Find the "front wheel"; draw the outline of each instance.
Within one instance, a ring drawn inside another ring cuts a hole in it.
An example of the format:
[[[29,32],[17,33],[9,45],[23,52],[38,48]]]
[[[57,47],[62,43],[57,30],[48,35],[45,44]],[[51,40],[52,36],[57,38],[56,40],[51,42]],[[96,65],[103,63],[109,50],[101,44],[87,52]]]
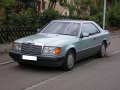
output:
[[[100,50],[98,54],[99,57],[102,58],[106,56],[106,46],[104,42],[103,42],[101,46]]]
[[[63,67],[62,68],[67,71],[69,71],[73,69],[75,61],[75,53],[71,50],[69,50],[66,55],[65,58],[63,65]]]

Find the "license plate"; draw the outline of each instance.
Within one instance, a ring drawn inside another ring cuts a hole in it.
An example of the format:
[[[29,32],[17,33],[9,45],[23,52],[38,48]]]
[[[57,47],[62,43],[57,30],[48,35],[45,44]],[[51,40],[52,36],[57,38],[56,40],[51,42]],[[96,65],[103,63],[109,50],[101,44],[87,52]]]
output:
[[[24,60],[37,61],[37,57],[35,56],[22,55],[22,59]]]

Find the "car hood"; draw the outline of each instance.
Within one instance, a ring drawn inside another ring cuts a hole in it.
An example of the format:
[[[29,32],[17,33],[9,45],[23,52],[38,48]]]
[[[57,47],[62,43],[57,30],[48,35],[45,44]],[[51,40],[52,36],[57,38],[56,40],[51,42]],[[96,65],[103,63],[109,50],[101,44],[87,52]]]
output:
[[[40,33],[33,35],[22,38],[15,41],[15,42],[20,43],[36,43],[43,44],[47,46],[58,46],[58,45],[67,43],[71,41],[71,40],[76,38],[76,36],[63,35],[53,34],[45,34],[41,33],[39,34]]]

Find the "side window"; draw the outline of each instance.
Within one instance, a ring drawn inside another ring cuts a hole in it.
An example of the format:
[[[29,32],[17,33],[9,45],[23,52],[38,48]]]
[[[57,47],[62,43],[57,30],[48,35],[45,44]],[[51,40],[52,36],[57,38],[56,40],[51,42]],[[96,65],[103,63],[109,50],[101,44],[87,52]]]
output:
[[[83,24],[82,27],[82,33],[90,33],[90,31],[88,25],[89,24]]]
[[[100,32],[96,26],[91,23],[90,25],[89,23],[89,25],[91,29],[91,34],[96,34]]]
[[[89,35],[93,35],[99,33],[100,32],[96,26],[91,23],[87,23],[83,24],[82,28],[82,32],[85,33],[89,33]]]

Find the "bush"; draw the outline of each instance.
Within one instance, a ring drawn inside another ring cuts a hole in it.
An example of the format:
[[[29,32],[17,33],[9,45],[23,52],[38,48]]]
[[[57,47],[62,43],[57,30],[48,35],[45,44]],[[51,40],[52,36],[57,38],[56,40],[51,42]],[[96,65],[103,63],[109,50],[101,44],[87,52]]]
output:
[[[6,19],[2,22],[2,26],[7,26],[5,27],[13,26],[11,27],[18,26],[23,26],[30,25],[34,25],[33,21],[35,20],[35,15],[31,13],[33,11],[29,9],[25,11],[24,9],[21,13],[17,14],[14,12],[7,12],[5,18]],[[33,18],[33,16],[34,16],[34,17]]]
[[[103,18],[103,13],[101,12],[98,13],[92,16],[89,16],[89,20],[94,21],[100,25],[102,28]]]
[[[120,28],[120,3],[117,4],[112,8],[108,11],[108,13],[109,25],[113,27],[117,27]]]
[[[103,5],[101,1],[100,5],[91,5],[90,8],[90,13],[89,20],[95,21],[97,23],[102,27],[103,19],[103,9],[102,5]]]
[[[11,27],[22,26],[35,26],[36,24],[37,16],[33,15],[31,16],[21,15],[11,14],[6,17],[6,20],[3,21],[2,26],[7,26],[5,27],[13,26]]]
[[[43,25],[44,25],[51,21],[51,20],[55,20],[60,18],[60,16],[59,12],[51,9],[49,9],[45,10],[42,14],[40,14],[38,21],[40,23]]]
[[[28,8],[30,9],[24,10],[19,14],[20,15],[13,13],[11,13],[7,14],[6,18],[5,19],[2,23],[2,26],[8,27],[12,27],[27,26],[34,26],[32,27],[36,26],[34,27],[38,26],[41,27],[52,20],[59,19],[60,17],[60,16],[59,12],[55,11],[51,9],[46,10],[38,16],[33,13],[33,9],[32,8]]]

